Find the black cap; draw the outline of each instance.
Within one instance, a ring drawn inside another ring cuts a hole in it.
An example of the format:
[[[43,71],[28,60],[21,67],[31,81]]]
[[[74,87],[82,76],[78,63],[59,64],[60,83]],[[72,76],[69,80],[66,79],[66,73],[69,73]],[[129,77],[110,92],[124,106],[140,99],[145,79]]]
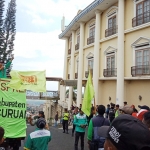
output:
[[[44,115],[44,112],[43,111],[39,111],[39,114]]]
[[[110,140],[113,145],[119,150],[150,150],[150,132],[148,128],[139,120],[138,119],[133,117],[130,115],[125,114],[117,117],[112,123],[110,127],[106,126],[99,127],[98,134],[101,137],[105,137]]]
[[[150,108],[148,106],[144,105],[142,106],[138,105],[139,108],[142,109],[150,110]]]
[[[40,118],[38,119],[36,124],[38,128],[43,129],[45,127],[46,123],[45,119],[44,118]]]

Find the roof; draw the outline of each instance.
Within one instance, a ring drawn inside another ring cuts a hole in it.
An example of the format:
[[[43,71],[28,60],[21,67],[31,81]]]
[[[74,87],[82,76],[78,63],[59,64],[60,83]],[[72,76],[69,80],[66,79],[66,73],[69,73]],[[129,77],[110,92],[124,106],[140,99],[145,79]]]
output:
[[[92,10],[97,6],[103,2],[105,0],[96,0],[94,1],[83,10],[78,14],[77,14],[67,27],[65,29],[59,36],[59,39],[61,39],[71,28],[75,23],[81,19],[84,15],[88,13]]]

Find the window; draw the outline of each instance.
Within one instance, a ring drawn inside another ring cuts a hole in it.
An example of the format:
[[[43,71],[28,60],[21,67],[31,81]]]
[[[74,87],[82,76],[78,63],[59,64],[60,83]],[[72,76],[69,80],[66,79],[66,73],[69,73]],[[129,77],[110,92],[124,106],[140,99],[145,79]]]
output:
[[[136,60],[135,64],[136,62],[136,74],[142,75],[143,74],[150,74],[150,68],[149,64],[150,56],[150,49],[142,49],[144,50],[139,50],[135,51]]]
[[[75,50],[78,50],[79,49],[80,37],[80,32],[78,30],[77,35],[77,44],[75,46]]]
[[[72,36],[70,36],[69,41],[69,46],[71,50],[72,44]]]
[[[91,26],[93,27],[90,27],[89,33],[89,37],[95,37],[95,25]]]
[[[87,66],[86,69],[88,71],[85,71],[85,76],[87,79],[89,72],[89,68],[91,71],[92,76],[93,74],[94,61],[94,57],[93,53],[89,52],[90,53],[86,56],[87,60],[86,63],[87,61],[86,66]]]
[[[95,35],[95,22],[92,22],[89,27],[89,38],[87,40],[87,45],[92,44],[90,43],[94,43]]]
[[[88,59],[88,68],[92,70],[93,70],[93,61],[94,63],[93,57],[89,58]]]
[[[112,27],[116,26],[116,16],[114,16],[108,19],[108,28],[114,28]]]
[[[107,69],[115,68],[115,56],[113,55],[109,55],[111,56],[107,56]]]
[[[132,44],[133,50],[133,66],[131,68],[131,74],[133,77],[136,76],[146,75],[150,75],[150,39],[145,37],[141,37],[139,38]]]
[[[72,36],[70,36],[69,41],[69,46],[68,55],[72,54],[71,53],[72,41]]]
[[[114,16],[108,19],[108,28],[105,32],[105,36],[108,37],[109,36],[117,33],[116,19],[116,16]]]
[[[136,7],[136,16],[135,19],[134,17],[132,21],[133,27],[136,26],[149,22],[150,22],[150,0],[143,0],[145,1],[140,1],[138,2],[137,0]]]
[[[105,32],[105,37],[107,37],[117,33],[117,16],[118,8],[116,6],[112,6],[107,12],[106,14],[107,14],[106,18],[107,17],[106,21],[107,19],[107,26]]]
[[[115,62],[115,53],[114,52],[111,54],[106,56],[106,64],[107,62],[106,66],[107,64],[107,69],[104,70],[104,76],[111,77],[111,76],[115,76],[116,75]]]
[[[117,59],[116,61],[117,56],[116,58],[117,53],[117,49],[111,46],[110,46],[104,51],[105,57],[105,68],[107,68],[103,70],[103,76],[106,77],[113,77],[117,76],[117,68],[115,68],[116,66]]]
[[[80,43],[80,32],[77,36],[77,43]]]

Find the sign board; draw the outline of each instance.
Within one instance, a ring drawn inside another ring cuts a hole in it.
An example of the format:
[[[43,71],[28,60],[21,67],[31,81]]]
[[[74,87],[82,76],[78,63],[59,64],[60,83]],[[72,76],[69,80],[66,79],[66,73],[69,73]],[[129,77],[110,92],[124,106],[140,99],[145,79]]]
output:
[[[12,89],[9,87],[7,87],[7,84],[11,81],[7,79],[5,80],[0,80],[0,126],[4,128],[5,132],[5,137],[14,138],[22,137],[26,137],[26,96],[25,91],[16,90]]]

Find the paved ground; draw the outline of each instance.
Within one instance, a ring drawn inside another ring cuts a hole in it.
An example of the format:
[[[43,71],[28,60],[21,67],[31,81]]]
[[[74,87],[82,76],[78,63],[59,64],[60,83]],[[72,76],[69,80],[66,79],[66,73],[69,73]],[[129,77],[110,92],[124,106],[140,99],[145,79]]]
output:
[[[68,128],[70,128],[69,130],[69,134],[67,134],[63,133],[63,132],[62,128],[60,128],[50,127],[51,135],[52,135],[52,139],[50,143],[49,144],[49,150],[74,150],[74,137],[71,136],[71,127]],[[27,131],[27,136],[30,132],[34,131],[35,127],[28,125],[27,128],[28,126]],[[85,150],[88,150],[87,141],[87,133],[85,136]],[[20,150],[23,150],[23,146],[25,141],[22,141],[22,147],[20,147]],[[79,147],[80,147],[80,143],[79,142]],[[79,149],[80,150],[80,148]]]

